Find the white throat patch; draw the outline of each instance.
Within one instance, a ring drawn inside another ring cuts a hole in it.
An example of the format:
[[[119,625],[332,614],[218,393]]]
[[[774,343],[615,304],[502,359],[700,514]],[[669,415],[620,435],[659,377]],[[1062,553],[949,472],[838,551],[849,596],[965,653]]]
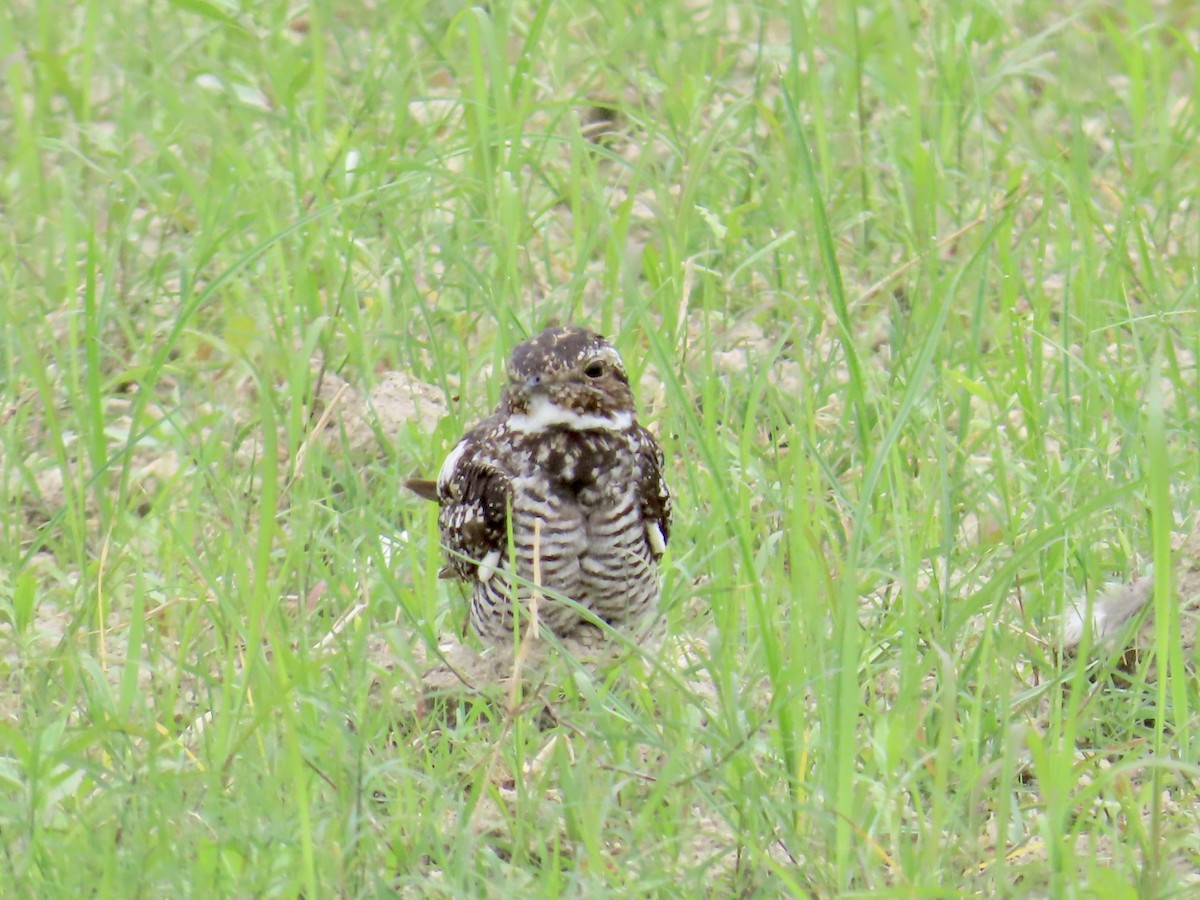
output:
[[[534,397],[527,413],[511,416],[508,423],[510,430],[526,434],[539,433],[556,426],[578,431],[593,430],[618,432],[626,430],[632,425],[633,419],[632,413],[625,411],[609,416],[590,414],[582,414],[555,404],[548,397],[539,394]]]

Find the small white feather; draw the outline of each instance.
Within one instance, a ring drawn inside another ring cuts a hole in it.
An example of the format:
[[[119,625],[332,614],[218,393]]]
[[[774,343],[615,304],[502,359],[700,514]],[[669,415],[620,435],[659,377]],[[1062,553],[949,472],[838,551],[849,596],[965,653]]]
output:
[[[646,533],[648,542],[653,554],[657,557],[662,556],[666,548],[666,542],[661,529],[657,523],[653,522],[649,522],[646,526]]]
[[[477,571],[477,577],[481,583],[486,583],[492,576],[495,572],[501,555],[499,550],[494,550],[486,554],[480,562]]]
[[[1064,649],[1072,650],[1080,644],[1089,624],[1095,641],[1101,642],[1113,636],[1122,625],[1140,611],[1153,598],[1154,584],[1153,575],[1148,575],[1126,584],[1120,583],[1108,584],[1094,599],[1089,620],[1087,599],[1080,599],[1069,603],[1064,613],[1062,623],[1062,640]]]

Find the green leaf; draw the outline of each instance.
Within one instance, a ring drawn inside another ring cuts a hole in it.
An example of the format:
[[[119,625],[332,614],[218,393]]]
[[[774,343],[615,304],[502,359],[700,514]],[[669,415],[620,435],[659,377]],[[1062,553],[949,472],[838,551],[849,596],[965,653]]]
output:
[[[167,0],[170,4],[180,9],[240,30],[246,30],[243,25],[215,4],[204,0]]]

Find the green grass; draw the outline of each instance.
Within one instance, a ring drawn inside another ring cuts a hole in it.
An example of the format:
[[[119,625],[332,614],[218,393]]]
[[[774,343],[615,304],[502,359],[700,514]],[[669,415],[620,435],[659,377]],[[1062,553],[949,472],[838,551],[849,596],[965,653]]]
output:
[[[1057,3],[559,3],[300,5],[181,0],[145,5],[14,1],[0,24],[0,876],[5,896],[760,895],[1184,896],[1200,878],[1195,647],[1183,642],[1166,578],[1156,598],[1158,678],[1112,678],[1116,653],[1056,662],[1052,617],[1108,579],[1171,566],[1171,547],[1195,529],[1199,475],[1200,19],[1186,0]],[[605,669],[561,665],[510,709],[503,690],[424,698],[405,661],[463,620],[463,598],[441,581],[432,512],[401,488],[413,471],[432,473],[456,436],[495,402],[507,350],[551,319],[588,323],[617,341],[666,452],[677,518],[664,574],[667,648]],[[369,447],[312,435],[322,370],[365,390],[398,369],[447,398],[444,418],[381,430]],[[389,569],[378,567],[380,537],[409,532]],[[358,602],[367,605],[323,650],[314,649]]]

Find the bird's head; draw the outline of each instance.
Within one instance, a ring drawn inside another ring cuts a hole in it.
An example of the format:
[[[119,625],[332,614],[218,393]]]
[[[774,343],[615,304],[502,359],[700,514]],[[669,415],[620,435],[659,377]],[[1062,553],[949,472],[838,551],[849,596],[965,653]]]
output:
[[[597,333],[576,326],[550,327],[513,349],[508,364],[509,383],[504,394],[509,410],[517,419],[518,430],[541,430],[548,427],[560,427],[572,430],[623,430],[633,422],[634,400],[623,362],[616,349]]]

